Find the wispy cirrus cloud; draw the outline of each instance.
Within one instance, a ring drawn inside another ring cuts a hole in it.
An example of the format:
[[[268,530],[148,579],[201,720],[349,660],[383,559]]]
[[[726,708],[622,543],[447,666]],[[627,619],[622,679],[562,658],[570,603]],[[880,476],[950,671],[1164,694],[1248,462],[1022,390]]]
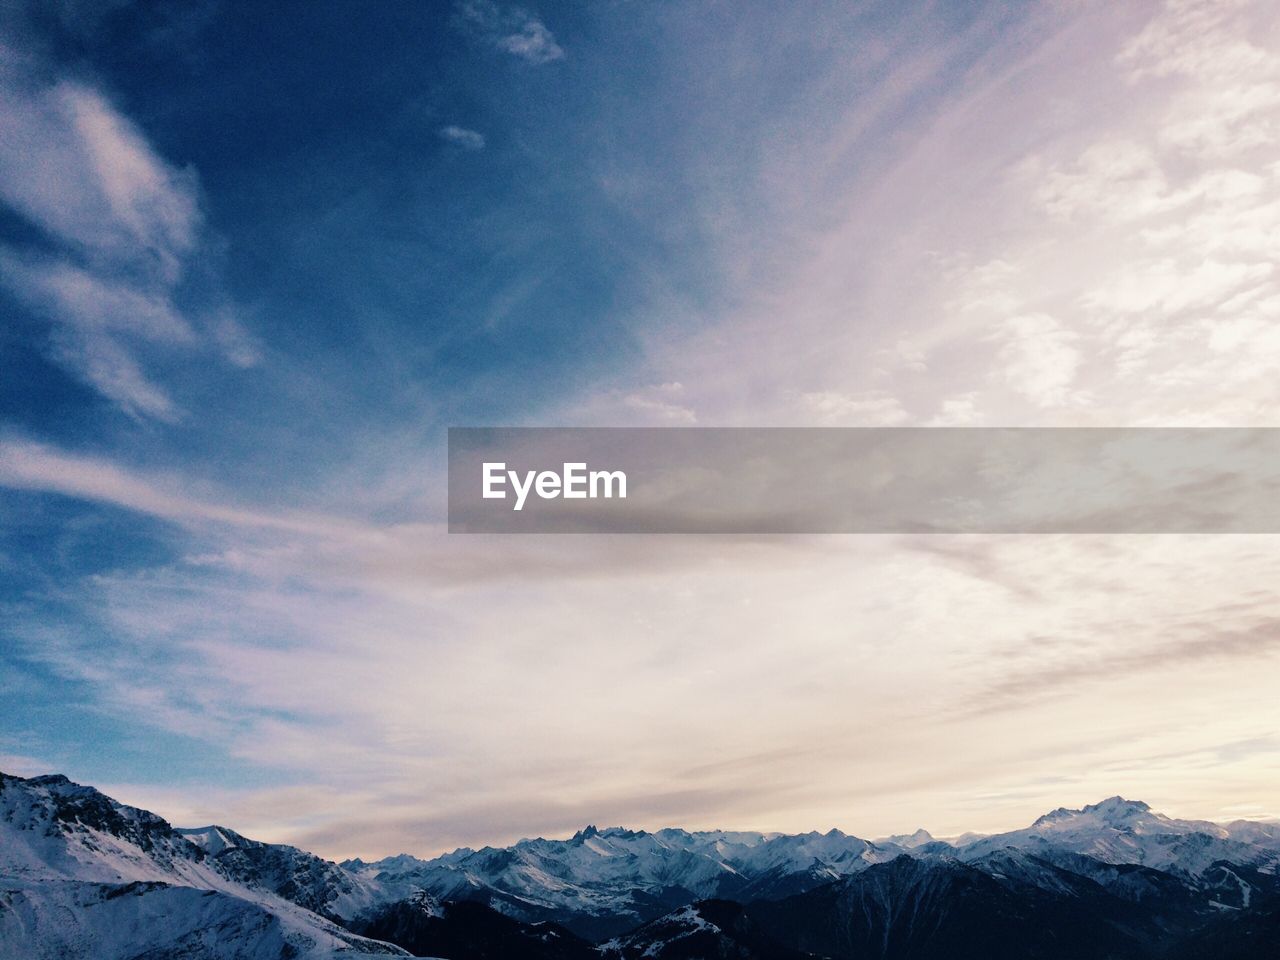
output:
[[[0,200],[38,229],[42,242],[0,248],[0,281],[20,300],[51,323],[50,356],[129,415],[173,423],[183,413],[166,388],[146,371],[145,351],[187,350],[208,344],[237,366],[256,364],[260,352],[224,301],[207,304],[196,318],[176,306],[188,274],[201,269],[205,230],[195,173],[166,163],[151,147],[142,133],[98,91],[80,81],[48,81],[37,62],[14,56],[0,71]]]
[[[822,823],[890,832],[918,819],[944,831],[963,827],[966,797],[992,784],[992,769],[1025,787],[1050,755],[1063,781],[1034,788],[1000,815],[1017,819],[1068,789],[1085,798],[1116,784],[1157,785],[1190,805],[1220,801],[1211,780],[1230,774],[1247,788],[1267,758],[1248,753],[1175,773],[1161,759],[1173,745],[1202,754],[1258,735],[1259,715],[1239,706],[1264,702],[1273,686],[1276,559],[1269,538],[799,538],[513,538],[498,555],[486,538],[452,538],[437,527],[252,509],[99,459],[12,444],[0,448],[0,482],[108,503],[175,523],[175,557],[165,564],[101,572],[67,588],[56,612],[13,612],[7,632],[21,658],[89,690],[94,710],[214,745],[236,760],[272,770],[327,801],[288,808],[289,790],[223,789],[216,798],[255,831],[336,856],[416,851],[567,829],[602,812],[627,823],[807,829]],[[177,818],[210,819],[218,809],[153,787],[127,793]]]
[[[1024,656],[1011,655],[1008,673],[976,693],[965,709],[982,714],[1007,712],[1054,697],[1077,694],[1082,686],[1112,682],[1123,683],[1137,673],[1174,673],[1198,665],[1211,666],[1234,661],[1248,662],[1256,669],[1274,669],[1273,661],[1280,652],[1280,622],[1269,607],[1261,607],[1252,618],[1235,604],[1202,612],[1199,617],[1180,618],[1163,625],[1168,635],[1144,642],[1106,648],[1077,636],[1030,638],[1021,646]],[[1024,657],[1026,651],[1041,646],[1044,657]],[[1032,661],[1026,666],[1018,663],[1019,658]]]
[[[181,273],[183,259],[194,249],[202,222],[193,172],[173,168],[156,156],[139,131],[94,90],[78,82],[62,81],[47,86],[34,77],[22,77],[12,63],[0,75],[0,96],[5,104],[3,150],[0,154],[0,197],[54,239],[94,259],[157,274],[170,281]]]
[[[1003,828],[1057,806],[1124,791],[1198,815],[1274,794],[1275,752],[1259,749],[1274,711],[1277,554],[1271,537],[881,538],[453,538],[442,532],[440,454],[423,433],[436,414],[521,422],[762,424],[1267,422],[1276,408],[1276,316],[1275,20],[1263,2],[1048,5],[828,5],[817,18],[765,3],[742,21],[717,4],[588,4],[591,43],[569,53],[535,14],[479,0],[454,6],[450,42],[474,41],[517,68],[549,63],[585,117],[486,74],[424,127],[403,158],[395,129],[372,152],[300,149],[290,179],[281,198],[288,216],[242,224],[279,273],[278,325],[297,328],[294,383],[259,408],[256,394],[227,427],[253,454],[193,436],[220,419],[212,409],[174,447],[96,437],[62,448],[10,438],[0,449],[15,525],[39,502],[54,533],[22,562],[31,590],[5,610],[6,665],[32,665],[30,684],[61,720],[82,699],[96,734],[7,750],[59,759],[85,741],[112,779],[152,778],[124,795],[182,819],[229,819],[262,836],[362,856],[508,839],[596,822],[897,832],[970,828],[974,806]],[[197,180],[94,86],[30,82],[3,121],[34,145],[68,203],[43,190],[29,158],[10,150],[5,200],[41,239],[6,253],[11,279],[53,324],[62,362],[141,419],[183,416],[155,365],[161,354],[236,344],[235,310],[193,311],[181,287],[203,260],[208,232]],[[422,145],[464,147],[480,129],[542,162],[476,183],[415,177]],[[583,318],[573,330],[604,380],[545,372],[547,313]],[[196,786],[165,791],[172,774],[127,757],[125,742],[152,744],[169,732],[201,763]],[[287,305],[325,266],[342,268],[327,326]],[[219,182],[257,186],[256,153],[230,150]],[[640,356],[600,357],[617,344],[593,335],[621,316]],[[504,348],[539,359],[501,379],[485,363]],[[217,766],[235,761],[289,783],[267,791]],[[481,407],[442,394],[463,379]],[[562,378],[551,394],[523,391],[544,376]],[[111,540],[79,542],[97,524]]]
[[[1280,36],[1266,5],[1255,0],[1189,1],[1033,11],[1015,24],[977,16],[969,34],[949,33],[921,50],[903,41],[872,96],[849,96],[847,112],[794,109],[797,124],[818,112],[826,124],[791,130],[782,119],[716,202],[687,214],[706,218],[709,251],[735,263],[765,263],[769,268],[727,273],[729,311],[690,337],[655,336],[643,377],[681,381],[700,422],[811,422],[795,396],[891,397],[909,422],[1150,424],[1269,423],[1279,398],[1272,372],[1280,360],[1276,237],[1280,235],[1280,96]],[[989,30],[1019,34],[1017,56],[986,56],[964,69],[945,95],[938,80],[969,60]],[[899,115],[912,132],[898,140],[875,140],[877,97],[888,111],[914,95],[916,107]],[[719,77],[713,64],[700,79],[705,86],[723,83],[752,56],[769,62],[747,37]],[[847,78],[838,65],[814,88],[828,94]],[[796,142],[808,136],[805,156],[827,161],[798,165]],[[987,135],[991,116],[1005,117],[999,137]]]
[[[140,342],[175,347],[188,347],[196,341],[195,331],[173,305],[163,286],[138,282],[110,275],[110,271],[90,271],[65,260],[36,255],[21,256],[0,248],[0,280],[29,306],[53,321],[52,356],[131,415],[172,422],[179,411],[167,392],[144,373],[129,344]]]

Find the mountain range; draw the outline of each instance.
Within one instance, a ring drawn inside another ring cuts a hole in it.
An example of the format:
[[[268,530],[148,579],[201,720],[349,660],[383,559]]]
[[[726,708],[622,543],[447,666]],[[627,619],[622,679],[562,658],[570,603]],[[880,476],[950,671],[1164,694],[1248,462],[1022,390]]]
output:
[[[1280,955],[1280,824],[1244,821],[1222,824],[1169,818],[1140,802],[1114,797],[1078,810],[1055,809],[1024,829],[992,836],[937,840],[925,832],[868,841],[836,830],[803,834],[585,828],[566,840],[529,839],[504,848],[463,849],[429,860],[403,854],[377,861],[331,862],[294,847],[251,840],[221,825],[184,829],[58,775],[24,778],[0,774],[0,957],[109,960],[180,958],[279,960],[386,955],[436,956],[456,960],[697,960],[701,958],[875,960],[1036,960],[1243,960]]]

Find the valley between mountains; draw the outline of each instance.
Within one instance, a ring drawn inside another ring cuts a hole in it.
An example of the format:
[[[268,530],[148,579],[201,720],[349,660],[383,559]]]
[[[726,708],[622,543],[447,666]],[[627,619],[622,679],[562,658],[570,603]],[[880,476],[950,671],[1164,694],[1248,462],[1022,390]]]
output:
[[[869,841],[837,831],[793,835],[722,831],[583,829],[567,840],[531,839],[506,848],[462,849],[428,861],[405,854],[376,861],[331,862],[294,847],[251,840],[222,825],[185,829],[58,775],[26,778],[0,774],[0,957],[28,960],[155,960],[163,958],[277,960],[370,956],[422,956],[464,960],[720,960],[970,960],[1248,960],[1280,956],[1280,823],[1240,821],[1225,824],[1169,818],[1140,802],[1114,797],[1078,810],[1056,809],[1019,831],[947,842],[924,832]]]

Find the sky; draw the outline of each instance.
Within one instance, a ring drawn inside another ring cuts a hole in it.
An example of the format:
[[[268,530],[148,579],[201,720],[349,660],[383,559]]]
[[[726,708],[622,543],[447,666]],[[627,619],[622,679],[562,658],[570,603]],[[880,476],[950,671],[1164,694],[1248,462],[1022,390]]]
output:
[[[1122,793],[1173,815],[1223,820],[1280,816],[1280,540],[1270,536],[451,536],[444,531],[447,426],[1280,426],[1280,16],[1267,0],[831,3],[600,0],[522,5],[476,0],[376,4],[14,0],[0,16],[0,770],[63,773],[187,826],[215,822],[336,857],[438,852],[601,826],[959,833],[1020,827],[1045,811]]]

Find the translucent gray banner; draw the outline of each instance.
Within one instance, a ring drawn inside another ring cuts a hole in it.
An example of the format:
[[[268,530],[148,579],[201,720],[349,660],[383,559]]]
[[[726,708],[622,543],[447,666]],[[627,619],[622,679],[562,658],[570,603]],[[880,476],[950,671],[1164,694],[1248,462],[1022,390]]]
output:
[[[449,433],[449,531],[456,533],[812,534],[817,533],[1280,533],[1280,428],[450,428]]]

